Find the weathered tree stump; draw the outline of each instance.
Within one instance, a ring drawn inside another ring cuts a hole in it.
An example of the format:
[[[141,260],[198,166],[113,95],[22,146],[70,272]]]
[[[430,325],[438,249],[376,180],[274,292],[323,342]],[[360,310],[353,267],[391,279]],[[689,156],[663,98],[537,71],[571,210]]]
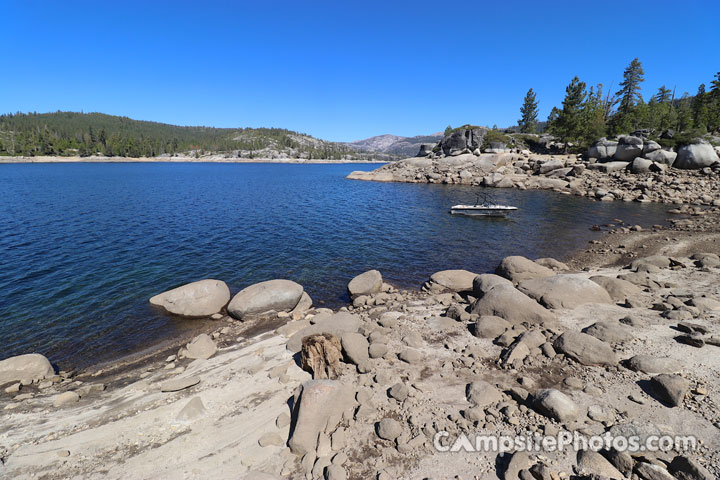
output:
[[[342,347],[339,339],[331,334],[326,333],[307,336],[302,339],[301,360],[302,368],[312,374],[314,379],[332,379],[336,378],[338,374],[339,364],[342,357]]]

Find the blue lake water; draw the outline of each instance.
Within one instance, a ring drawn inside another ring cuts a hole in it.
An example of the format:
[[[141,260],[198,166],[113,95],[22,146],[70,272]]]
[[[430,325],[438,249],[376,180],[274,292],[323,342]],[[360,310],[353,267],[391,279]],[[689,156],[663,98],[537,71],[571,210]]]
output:
[[[170,288],[207,277],[225,280],[234,292],[252,283],[274,278],[289,278],[303,285],[318,305],[336,307],[346,301],[345,286],[351,277],[373,267],[381,271],[387,281],[401,287],[417,288],[435,271],[454,268],[483,272],[492,270],[505,255],[519,254],[534,258],[545,256],[566,257],[600,234],[589,232],[589,226],[621,219],[633,224],[650,225],[664,222],[666,207],[661,205],[614,202],[597,202],[544,191],[492,190],[498,201],[520,207],[510,219],[475,219],[448,215],[449,205],[474,201],[476,187],[363,182],[344,179],[351,170],[372,169],[378,165],[340,165],[154,163],[146,164],[44,164],[0,165],[0,358],[38,351],[62,367],[82,367],[121,356],[156,340],[176,335],[198,323],[169,318],[150,308],[147,298]]]

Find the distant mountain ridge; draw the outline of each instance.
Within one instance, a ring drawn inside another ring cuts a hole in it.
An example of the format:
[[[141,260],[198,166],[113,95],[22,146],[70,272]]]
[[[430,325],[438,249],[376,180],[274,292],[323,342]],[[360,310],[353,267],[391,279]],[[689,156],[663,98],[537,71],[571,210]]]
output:
[[[434,144],[440,141],[444,136],[442,132],[438,132],[430,135],[425,135],[410,137],[405,137],[388,134],[376,136],[361,140],[349,142],[348,145],[360,151],[382,153],[390,155],[409,156],[413,156],[417,154],[422,144]]]

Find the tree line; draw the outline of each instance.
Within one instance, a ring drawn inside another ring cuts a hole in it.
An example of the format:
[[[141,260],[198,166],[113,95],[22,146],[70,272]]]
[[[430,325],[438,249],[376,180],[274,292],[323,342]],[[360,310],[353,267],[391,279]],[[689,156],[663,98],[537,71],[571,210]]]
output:
[[[666,143],[673,143],[720,130],[720,71],[715,75],[708,91],[705,84],[700,84],[695,95],[691,96],[686,92],[678,97],[675,91],[663,85],[646,103],[641,93],[645,73],[639,59],[635,57],[624,71],[619,90],[613,94],[603,94],[603,84],[589,87],[576,76],[565,89],[566,95],[560,107],[553,107],[548,117],[545,130],[569,145],[585,147],[601,137],[625,134],[640,130],[648,130],[658,137],[664,132]],[[536,133],[538,129],[538,102],[532,87],[526,95],[520,110],[521,116],[518,125],[521,133]]]
[[[60,156],[78,155],[83,156],[99,154],[110,156],[137,157],[150,157],[192,152],[198,155],[205,152],[225,152],[240,151],[251,157],[258,151],[267,148],[282,150],[290,148],[308,158],[340,159],[355,154],[353,150],[346,145],[316,140],[311,137],[290,130],[274,128],[222,128],[191,126],[177,126],[155,122],[139,121],[124,117],[95,113],[56,112],[52,113],[23,113],[0,115],[0,155],[35,156],[39,155]]]

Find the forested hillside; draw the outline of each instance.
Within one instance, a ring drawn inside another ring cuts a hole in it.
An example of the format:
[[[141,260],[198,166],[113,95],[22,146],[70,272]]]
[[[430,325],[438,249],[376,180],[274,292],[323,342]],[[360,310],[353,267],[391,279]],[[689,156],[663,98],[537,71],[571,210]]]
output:
[[[96,113],[57,112],[53,113],[8,114],[0,116],[0,155],[78,155],[83,156],[100,154],[108,156],[147,157],[178,154],[200,155],[207,152],[226,152],[249,158],[280,154],[302,158],[334,159],[367,157],[367,154],[361,155],[347,145],[319,140],[307,135],[288,130],[275,128],[241,128],[185,127]]]

